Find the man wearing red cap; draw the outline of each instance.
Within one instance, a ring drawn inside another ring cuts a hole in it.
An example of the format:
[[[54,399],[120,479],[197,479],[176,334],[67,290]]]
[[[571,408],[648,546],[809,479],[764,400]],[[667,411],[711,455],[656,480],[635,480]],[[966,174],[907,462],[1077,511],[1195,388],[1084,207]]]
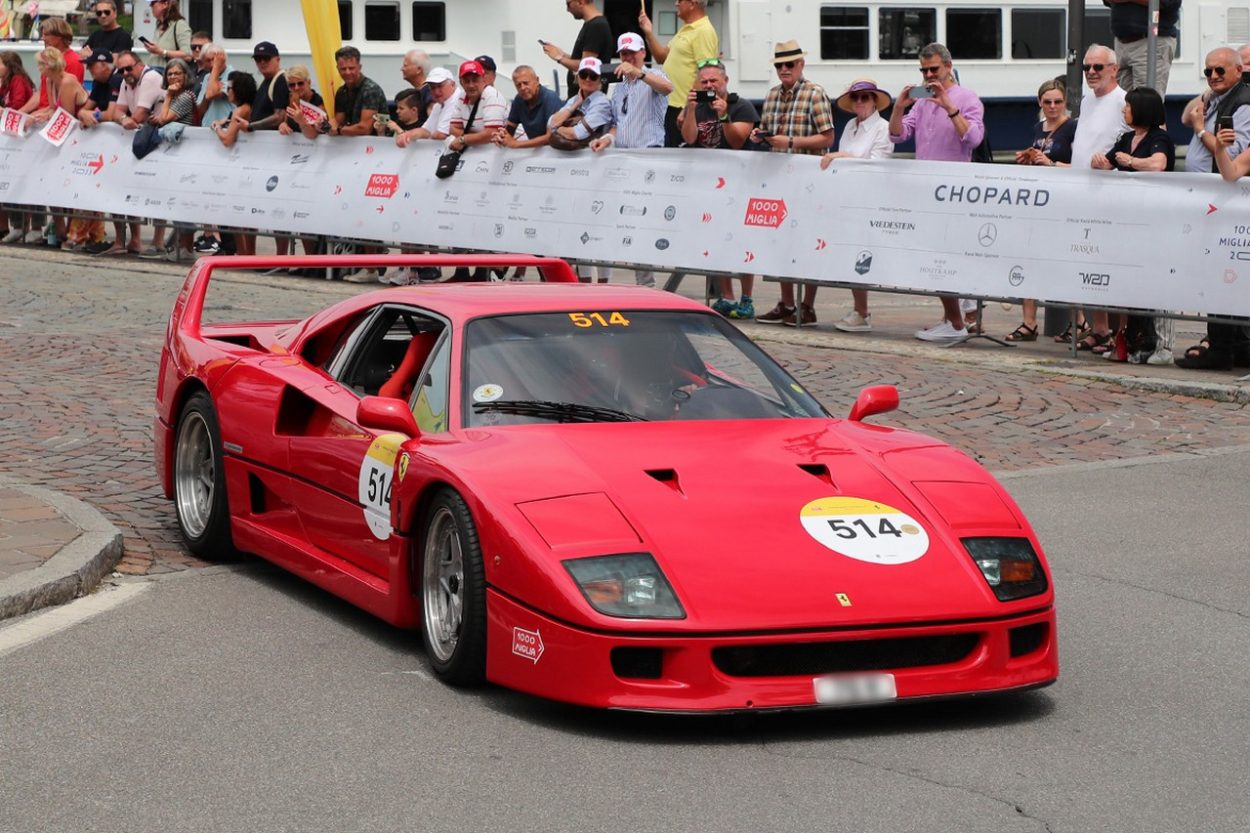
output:
[[[464,94],[458,101],[451,119],[451,137],[448,141],[449,150],[462,150],[471,145],[487,144],[491,141],[495,132],[507,123],[508,103],[504,96],[493,86],[486,83],[486,69],[478,60],[470,60],[462,63],[459,69],[460,83]]]

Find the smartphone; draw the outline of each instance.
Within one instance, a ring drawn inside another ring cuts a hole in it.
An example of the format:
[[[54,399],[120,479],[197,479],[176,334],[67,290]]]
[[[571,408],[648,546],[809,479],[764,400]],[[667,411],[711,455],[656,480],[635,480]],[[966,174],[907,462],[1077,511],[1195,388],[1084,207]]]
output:
[[[1228,116],[1223,116],[1218,119],[1217,128],[1218,131],[1227,130],[1234,130],[1234,120],[1232,115],[1226,115]]]
[[[934,96],[933,92],[928,86],[922,85],[916,85],[909,91],[909,97],[913,99],[930,98]]]
[[[152,41],[143,36],[140,36],[139,39],[144,45],[151,45]]]
[[[541,39],[536,40],[540,45],[544,47],[548,45],[548,42],[545,41]]]
[[[770,137],[775,134],[762,126],[757,128],[757,134],[761,139],[765,139]]]
[[[704,89],[695,91],[695,98],[696,102],[705,103],[710,103],[716,98],[716,90]]]

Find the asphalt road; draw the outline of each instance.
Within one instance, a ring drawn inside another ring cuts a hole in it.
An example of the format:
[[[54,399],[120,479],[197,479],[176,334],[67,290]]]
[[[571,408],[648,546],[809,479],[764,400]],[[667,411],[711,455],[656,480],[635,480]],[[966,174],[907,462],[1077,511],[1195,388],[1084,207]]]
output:
[[[29,639],[55,627],[36,615],[0,629],[1,831],[395,830],[868,831],[1072,831],[1241,831],[1250,812],[1246,757],[1250,629],[1243,568],[1244,476],[1250,449],[1177,459],[1053,468],[1005,480],[1032,519],[1053,563],[1059,599],[1062,678],[1054,687],[1022,696],[907,707],[735,718],[673,718],[593,712],[491,688],[464,694],[434,682],[411,637],[256,561],[150,578],[129,578],[79,604],[111,605],[110,594],[127,597],[121,603],[34,642],[14,644],[13,628]],[[1098,506],[1097,522],[1075,525],[1091,504]]]
[[[498,689],[456,693],[434,681],[412,639],[258,561],[207,569],[177,546],[169,505],[155,494],[148,431],[155,353],[178,279],[175,271],[74,259],[0,270],[1,470],[90,500],[126,532],[127,575],[74,604],[0,625],[0,831],[393,831],[406,830],[975,831],[1243,831],[1250,813],[1250,681],[1243,522],[1250,419],[1240,406],[1139,391],[1000,365],[935,363],[930,354],[874,355],[819,348],[830,333],[767,345],[834,410],[843,410],[862,384],[893,381],[904,390],[903,409],[880,421],[920,428],[961,446],[999,472],[1030,516],[1052,560],[1059,598],[1062,679],[1052,688],[1018,697],[856,711],[703,719],[610,714],[546,703]],[[230,318],[266,315],[279,304],[297,313],[322,306],[348,289],[313,281],[223,283],[215,311]],[[58,279],[68,267],[83,272],[73,282]]]

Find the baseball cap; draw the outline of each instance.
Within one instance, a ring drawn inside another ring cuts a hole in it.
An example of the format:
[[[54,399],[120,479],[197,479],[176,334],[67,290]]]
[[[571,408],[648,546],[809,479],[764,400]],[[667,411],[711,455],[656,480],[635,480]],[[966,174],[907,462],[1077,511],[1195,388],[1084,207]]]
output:
[[[584,71],[592,72],[594,75],[598,76],[602,75],[601,62],[597,57],[586,57],[581,60],[578,67],[578,74]]]
[[[266,58],[279,57],[279,53],[278,49],[274,43],[267,41],[263,41],[256,44],[253,51],[252,58]]]
[[[497,72],[497,65],[493,58],[487,55],[479,55],[474,60],[482,66],[486,70],[490,72]]]
[[[97,48],[87,57],[83,63],[88,66],[95,63],[102,62],[112,64],[114,60],[112,53],[107,50]]]
[[[455,78],[449,70],[442,66],[433,68],[427,75],[425,84],[434,85],[441,84],[450,81],[455,81]]]
[[[486,71],[482,64],[476,60],[469,60],[462,63],[459,68],[458,74],[461,78],[467,75],[473,75],[484,76]]]
[[[621,35],[617,41],[617,53],[624,51],[631,51],[638,52],[644,50],[644,43],[641,37],[637,33],[628,32]]]

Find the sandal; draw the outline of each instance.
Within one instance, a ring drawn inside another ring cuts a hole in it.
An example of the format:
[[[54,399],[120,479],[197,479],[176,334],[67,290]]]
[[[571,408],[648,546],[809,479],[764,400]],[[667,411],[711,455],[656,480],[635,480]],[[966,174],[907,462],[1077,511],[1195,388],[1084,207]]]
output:
[[[1032,342],[1037,340],[1038,334],[1038,329],[1036,325],[1030,327],[1026,324],[1022,322],[1013,332],[1004,337],[1007,342]]]
[[[1101,334],[1090,332],[1078,341],[1077,348],[1080,351],[1091,351],[1099,354],[1106,352],[1107,346],[1112,340],[1114,334],[1109,331]]]
[[[1222,351],[1212,350],[1208,339],[1204,338],[1199,344],[1192,346],[1186,350],[1183,356],[1174,359],[1175,364],[1179,367],[1187,369],[1200,369],[1231,370],[1233,366],[1233,358]]]
[[[1105,342],[1091,348],[1092,353],[1105,357],[1109,354],[1114,354],[1116,347],[1116,341],[1117,337],[1123,338],[1124,332],[1121,328],[1121,330],[1108,333]]]
[[[1056,343],[1064,343],[1072,341],[1073,329],[1073,324],[1070,319],[1066,328],[1059,334],[1052,337]],[[1087,322],[1081,321],[1076,324],[1077,330],[1077,339],[1082,340],[1088,336],[1090,332]]]

